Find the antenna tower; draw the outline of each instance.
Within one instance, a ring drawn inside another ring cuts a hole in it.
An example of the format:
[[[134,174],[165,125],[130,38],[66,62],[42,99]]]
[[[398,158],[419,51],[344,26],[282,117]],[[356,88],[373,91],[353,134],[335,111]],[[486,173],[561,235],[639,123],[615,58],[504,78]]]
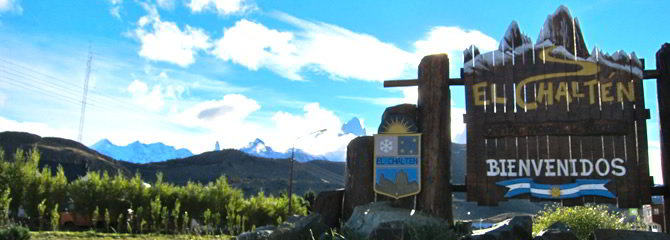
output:
[[[88,86],[91,67],[92,57],[91,46],[89,43],[89,56],[88,56],[86,72],[83,91],[83,96],[82,100],[80,120],[79,124],[78,141],[81,143],[83,135],[83,131],[85,115],[86,102],[87,98]]]

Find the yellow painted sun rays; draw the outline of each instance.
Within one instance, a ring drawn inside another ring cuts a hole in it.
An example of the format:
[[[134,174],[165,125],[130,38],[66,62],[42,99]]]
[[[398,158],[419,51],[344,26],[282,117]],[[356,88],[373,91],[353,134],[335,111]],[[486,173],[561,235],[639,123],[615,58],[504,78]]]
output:
[[[411,124],[404,119],[402,118],[394,118],[389,121],[387,121],[384,125],[384,133],[387,134],[400,134],[411,133]]]

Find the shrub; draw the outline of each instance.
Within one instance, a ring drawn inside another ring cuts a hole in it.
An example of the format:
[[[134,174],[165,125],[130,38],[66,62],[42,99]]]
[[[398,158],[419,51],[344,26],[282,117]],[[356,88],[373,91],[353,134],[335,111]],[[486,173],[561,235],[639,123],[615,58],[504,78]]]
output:
[[[29,230],[28,228],[21,226],[13,224],[0,228],[0,240],[25,240],[30,239]]]
[[[561,222],[569,226],[576,234],[579,239],[587,239],[591,232],[597,229],[610,229],[629,230],[641,226],[641,223],[624,223],[624,215],[614,211],[610,211],[606,205],[591,205],[589,204],[584,206],[564,207],[557,205],[548,206],[543,210],[538,213],[533,222],[533,236],[557,222]]]

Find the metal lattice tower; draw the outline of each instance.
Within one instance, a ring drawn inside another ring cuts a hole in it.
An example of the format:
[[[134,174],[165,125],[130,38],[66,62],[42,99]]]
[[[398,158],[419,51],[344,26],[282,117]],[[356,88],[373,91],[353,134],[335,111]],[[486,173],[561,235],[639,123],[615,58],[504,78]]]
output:
[[[89,79],[91,68],[92,57],[91,48],[89,44],[89,54],[87,62],[87,66],[84,84],[82,101],[80,102],[82,103],[81,108],[78,137],[78,141],[81,143],[83,135],[83,131],[85,115],[85,112],[87,97]]]

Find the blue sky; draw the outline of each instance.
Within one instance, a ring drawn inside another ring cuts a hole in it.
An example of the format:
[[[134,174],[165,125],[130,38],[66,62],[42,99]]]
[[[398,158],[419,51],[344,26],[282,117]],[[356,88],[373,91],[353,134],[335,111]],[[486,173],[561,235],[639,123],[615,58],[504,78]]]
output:
[[[77,139],[83,84],[90,45],[92,60],[83,144],[90,145],[105,137],[122,146],[136,140],[147,143],[160,141],[178,147],[185,147],[196,153],[212,150],[217,140],[223,148],[239,148],[258,137],[279,151],[287,150],[297,137],[317,129],[329,128],[319,139],[295,143],[310,153],[342,152],[353,136],[340,134],[340,126],[353,117],[361,118],[368,134],[375,133],[385,107],[405,102],[416,103],[416,88],[382,88],[382,81],[390,79],[416,78],[417,66],[422,56],[435,53],[448,53],[451,58],[451,77],[458,77],[462,50],[474,43],[484,52],[495,48],[511,21],[516,20],[525,34],[535,41],[547,16],[564,3],[579,20],[589,49],[596,46],[609,54],[621,49],[646,59],[647,69],[655,69],[655,53],[663,42],[670,40],[670,32],[663,31],[670,2],[664,1],[483,1],[472,3],[465,1],[346,1],[184,0],[108,0],[74,1],[0,0],[0,130],[22,130],[44,135]],[[645,84],[645,92],[653,117],[648,123],[652,165],[658,162],[658,128],[655,98],[655,84],[648,80]],[[463,88],[452,87],[454,141],[464,141],[462,118],[464,103]]]

